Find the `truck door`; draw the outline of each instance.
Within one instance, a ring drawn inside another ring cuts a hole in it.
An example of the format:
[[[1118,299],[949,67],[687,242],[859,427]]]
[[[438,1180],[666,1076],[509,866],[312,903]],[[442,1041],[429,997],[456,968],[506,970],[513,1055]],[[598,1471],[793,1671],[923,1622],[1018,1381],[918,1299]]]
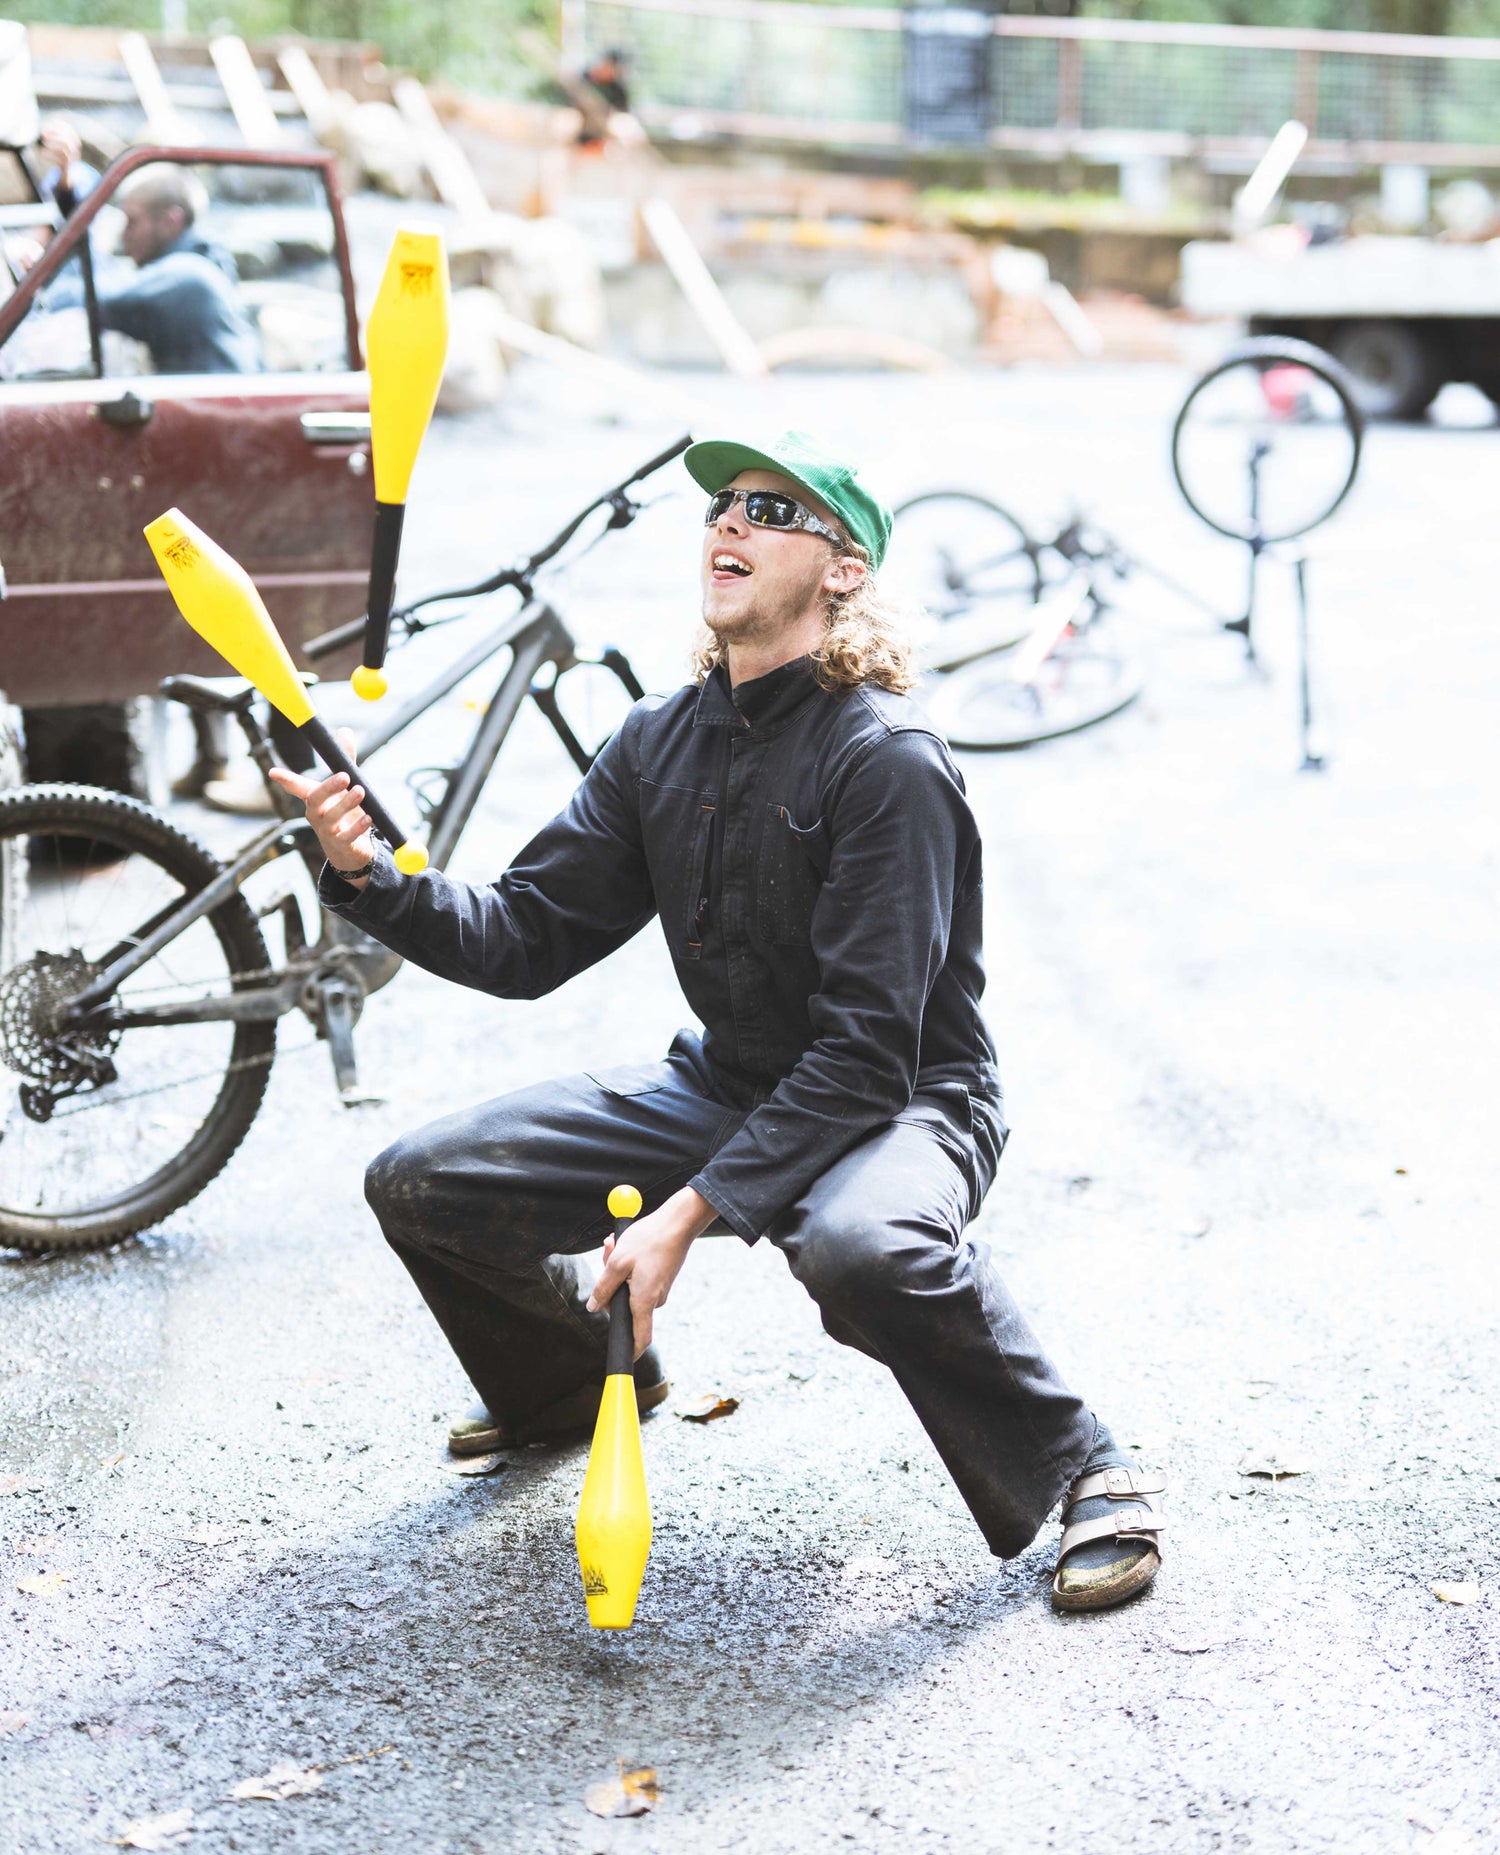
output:
[[[348,254],[331,158],[177,148],[133,151],[114,164],[0,309],[0,545],[9,594],[0,604],[0,685],[12,701],[30,707],[114,701],[150,692],[171,671],[219,672],[223,666],[179,620],[141,534],[145,522],[178,505],[246,565],[292,646],[362,611],[373,515],[368,438],[368,382],[361,365]],[[111,250],[139,196],[167,171],[188,181],[157,191],[190,201],[191,219],[167,252],[135,261]],[[196,289],[156,288],[171,263]],[[95,285],[89,292],[80,244],[87,237]]]

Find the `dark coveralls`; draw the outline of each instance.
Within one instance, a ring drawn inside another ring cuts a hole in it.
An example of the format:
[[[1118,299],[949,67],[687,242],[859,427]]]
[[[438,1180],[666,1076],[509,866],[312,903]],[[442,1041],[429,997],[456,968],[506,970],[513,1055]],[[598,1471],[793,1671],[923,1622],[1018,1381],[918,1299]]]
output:
[[[726,673],[636,706],[570,800],[493,885],[468,887],[432,871],[404,880],[383,849],[362,893],[324,869],[322,899],[378,940],[437,974],[506,997],[539,997],[595,963],[659,916],[681,985],[705,1031],[680,1033],[666,1059],[540,1083],[405,1135],[371,1164],[366,1195],[490,1412],[519,1421],[603,1374],[607,1316],[585,1311],[590,1272],[576,1259],[608,1234],[607,1190],[622,1179],[639,1186],[648,1211],[690,1183],[747,1244],[767,1236],[817,1302],[827,1331],[893,1371],[995,1554],[1023,1551],[1085,1461],[1096,1431],[1092,1413],[1064,1386],[987,1258],[964,1234],[991,1181],[1005,1135],[993,1046],[981,1015],[981,858],[978,832],[949,752],[911,701],[869,686],[838,695],[820,689],[805,658],[732,690]]]

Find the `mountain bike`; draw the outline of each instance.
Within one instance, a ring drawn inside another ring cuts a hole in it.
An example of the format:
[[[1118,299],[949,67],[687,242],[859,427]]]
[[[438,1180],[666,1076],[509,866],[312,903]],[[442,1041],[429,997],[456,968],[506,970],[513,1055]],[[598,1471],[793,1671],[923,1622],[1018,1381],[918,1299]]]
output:
[[[955,747],[1022,747],[1079,730],[1118,714],[1139,693],[1144,679],[1118,627],[1100,623],[1114,604],[1113,592],[1130,574],[1144,574],[1242,639],[1252,661],[1261,562],[1269,550],[1298,538],[1333,515],[1354,487],[1365,426],[1352,380],[1340,365],[1311,344],[1282,338],[1259,338],[1238,344],[1194,383],[1174,418],[1171,437],[1172,476],[1187,505],[1205,524],[1248,550],[1245,609],[1226,618],[1221,607],[1072,513],[1046,537],[1036,534],[1007,507],[968,490],[930,491],[897,505],[886,573],[934,621],[924,647],[924,705]],[[1298,568],[1298,589],[1305,622],[1305,569]]]
[[[329,911],[318,909],[316,938],[309,941],[297,892],[300,866],[315,884],[324,858],[306,818],[268,776],[276,754],[255,689],[239,680],[173,676],[161,693],[191,710],[230,716],[242,729],[279,814],[225,861],[151,808],[121,795],[77,786],[38,785],[0,793],[0,1247],[35,1253],[95,1250],[155,1224],[196,1196],[225,1166],[250,1129],[267,1089],[279,1019],[299,1012],[328,1045],[342,1100],[361,1101],[353,1036],[366,997],[394,979],[402,960]],[[519,604],[364,737],[359,757],[369,759],[496,657],[508,660],[457,761],[416,771],[407,781],[425,827],[432,866],[447,865],[524,701],[539,707],[581,774],[599,751],[585,745],[562,700],[565,682],[590,667],[617,693],[617,710],[645,693],[624,654],[612,647],[587,657],[536,580],[593,523],[592,542],[631,524],[646,505],[637,487],[686,449],[686,436],[592,501],[531,557],[471,585],[425,595],[393,613],[393,646],[470,614],[479,601],[512,589]],[[315,660],[344,648],[363,634],[362,617],[305,647]],[[290,880],[254,902],[245,885],[285,857]],[[263,927],[280,922],[280,958],[270,952]]]

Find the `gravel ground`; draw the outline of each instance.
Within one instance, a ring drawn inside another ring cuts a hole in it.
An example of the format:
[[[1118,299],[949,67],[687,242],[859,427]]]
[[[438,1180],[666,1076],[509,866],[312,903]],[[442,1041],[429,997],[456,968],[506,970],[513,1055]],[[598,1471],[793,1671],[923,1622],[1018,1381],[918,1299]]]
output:
[[[20,1852],[86,1850],[139,1819],[192,1810],[185,1848],[317,1855],[876,1850],[1454,1851],[1500,1847],[1496,1384],[1498,1291],[1493,1258],[1497,836],[1489,789],[1500,652],[1490,608],[1495,430],[1450,392],[1443,425],[1376,432],[1350,508],[1313,543],[1313,592],[1330,768],[1299,774],[1289,610],[1273,584],[1260,677],[1199,617],[1139,585],[1148,695],[1111,725],[1022,755],[964,761],[988,849],[990,1000],[1016,1133],[978,1229],[1072,1379],[1172,1489],[1168,1565],[1151,1595],[1115,1616],[1060,1618],[1046,1604],[1055,1526],[1014,1563],[990,1561],[900,1397],[874,1365],[833,1345],[770,1246],[701,1245],[661,1325],[676,1396],[646,1429],[657,1534],[636,1628],[619,1640],[589,1634],[570,1539],[585,1452],[525,1452],[484,1480],[445,1471],[442,1424],[467,1390],[362,1202],[362,1165],[395,1131],[549,1071],[658,1053],[683,1011],[654,933],[539,1005],[492,1002],[408,970],[365,1010],[359,1059],[385,1103],[345,1113],[299,1019],[250,1139],[219,1181],[157,1232],[102,1257],[0,1265],[0,1839]],[[753,405],[855,444],[894,495],[944,482],[989,488],[1041,519],[1074,498],[1231,608],[1241,564],[1174,501],[1164,435],[1185,376],[1162,368],[902,378],[792,376],[763,391],[683,380],[729,424]],[[493,564],[672,435],[670,410],[595,406],[555,376],[525,373],[499,415],[439,427],[422,462],[409,525],[412,586]],[[583,638],[624,643],[657,687],[681,673],[697,498],[680,495],[589,557],[569,583],[567,608]],[[456,867],[491,874],[570,789],[570,769],[536,715],[522,718]],[[621,1761],[657,1770],[659,1807],[630,1822],[595,1818],[583,1796]],[[230,1788],[283,1762],[329,1767],[312,1795],[236,1802]],[[732,1418],[698,1427],[677,1414],[710,1390],[742,1400]],[[410,749],[420,763],[467,717],[458,696]],[[1276,1483],[1241,1471],[1266,1451],[1305,1472]],[[1438,1580],[1479,1582],[1477,1605],[1439,1603]],[[23,1576],[63,1576],[54,1596],[20,1592]],[[195,815],[193,827],[230,842],[240,827]]]

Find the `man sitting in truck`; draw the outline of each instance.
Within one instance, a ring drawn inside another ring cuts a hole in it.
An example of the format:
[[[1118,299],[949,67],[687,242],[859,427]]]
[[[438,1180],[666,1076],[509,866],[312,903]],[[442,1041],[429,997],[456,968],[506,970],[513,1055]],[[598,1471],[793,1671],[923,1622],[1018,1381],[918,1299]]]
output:
[[[190,177],[176,165],[158,164],[141,169],[122,184],[115,198],[125,217],[118,248],[135,268],[111,267],[96,279],[100,325],[145,344],[158,374],[256,373],[262,367],[256,331],[236,298],[234,260],[195,230],[196,189]],[[84,302],[82,278],[69,272],[46,293],[49,310]]]

